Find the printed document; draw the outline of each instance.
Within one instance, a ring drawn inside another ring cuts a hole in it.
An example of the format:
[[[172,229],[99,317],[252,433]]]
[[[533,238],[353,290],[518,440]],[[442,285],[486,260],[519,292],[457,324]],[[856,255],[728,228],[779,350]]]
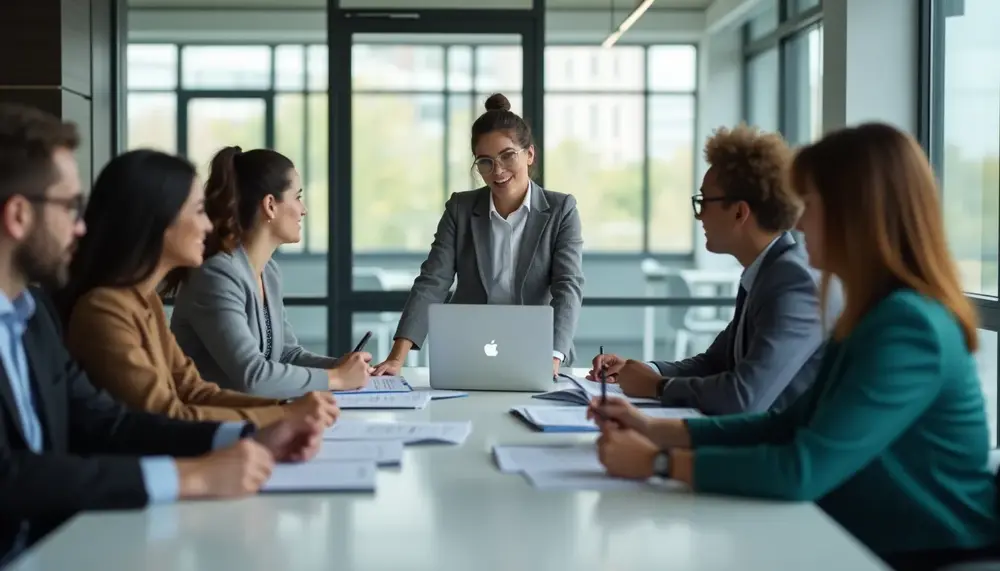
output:
[[[424,409],[432,399],[432,395],[426,392],[414,392],[405,393],[391,392],[371,392],[339,393],[335,395],[338,406],[342,409]]]
[[[279,464],[275,465],[270,478],[261,489],[264,492],[348,491],[375,491],[377,465],[371,461],[342,462],[320,461],[310,461],[301,463]]]
[[[405,444],[428,443],[462,444],[471,432],[472,428],[471,421],[459,422],[374,422],[349,419],[339,421],[324,431],[324,440],[402,440]]]
[[[333,391],[335,395],[361,393],[406,393],[413,390],[403,376],[372,376],[363,388],[358,389],[337,391]]]
[[[507,473],[528,472],[577,471],[603,473],[604,469],[598,460],[596,448],[593,444],[582,445],[576,444],[557,444],[555,445],[497,445],[493,447],[494,458],[501,472]]]
[[[402,441],[389,440],[379,441],[346,441],[328,440],[323,442],[322,446],[312,461],[370,461],[382,466],[396,466],[401,464],[404,445]]]

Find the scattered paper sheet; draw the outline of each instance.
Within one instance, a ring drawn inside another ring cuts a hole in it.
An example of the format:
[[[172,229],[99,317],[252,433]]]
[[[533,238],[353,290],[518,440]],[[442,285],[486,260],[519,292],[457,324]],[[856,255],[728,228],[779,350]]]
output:
[[[382,466],[396,466],[401,464],[404,446],[402,441],[389,440],[379,441],[348,441],[328,440],[323,442],[322,446],[313,461],[370,461]]]
[[[360,392],[356,393],[339,393],[335,396],[338,406],[342,409],[424,409],[431,400],[432,396],[425,392],[410,392],[406,393],[386,392]]]
[[[377,468],[375,463],[370,461],[348,462],[312,461],[300,463],[275,465],[270,478],[260,491],[267,492],[345,491],[371,491],[375,489]]]
[[[606,392],[608,396],[614,396],[623,398],[636,405],[659,405],[660,401],[655,398],[631,397],[626,396],[619,385],[615,383],[606,383]],[[601,383],[597,381],[592,381],[587,379],[574,376],[569,376],[572,382],[587,395],[586,402],[580,404],[589,405],[590,398],[601,396]]]
[[[452,390],[443,390],[421,387],[413,389],[415,393],[425,393],[430,394],[432,400],[440,400],[467,397],[469,393],[465,392]]]
[[[401,440],[406,444],[431,443],[462,444],[472,431],[472,421],[458,422],[371,422],[348,419],[343,419],[325,430],[324,439],[331,440]]]
[[[598,459],[596,448],[593,444],[587,445],[566,444],[568,445],[498,445],[493,447],[494,458],[501,472],[509,473],[524,472],[562,471],[577,471],[602,473],[604,470]]]
[[[534,487],[543,490],[590,490],[607,491],[628,490],[626,491],[649,489],[652,485],[645,481],[630,480],[610,477],[602,469],[600,472],[584,471],[579,472],[559,471],[524,472],[524,476]]]
[[[338,391],[333,391],[335,395],[346,394],[369,393],[407,393],[413,390],[403,376],[378,376],[376,377],[370,377],[365,386],[359,389]]]

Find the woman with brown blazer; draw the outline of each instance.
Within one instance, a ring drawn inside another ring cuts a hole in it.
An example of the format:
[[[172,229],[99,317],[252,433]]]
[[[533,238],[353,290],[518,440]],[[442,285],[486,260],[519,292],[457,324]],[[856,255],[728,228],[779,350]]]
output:
[[[212,228],[203,210],[204,194],[193,166],[186,160],[156,151],[131,151],[112,160],[100,174],[91,193],[84,220],[88,229],[70,266],[68,285],[59,295],[66,326],[67,347],[87,372],[93,383],[132,408],[189,420],[250,421],[261,427],[289,415],[316,417],[330,426],[339,412],[330,392],[310,393],[288,404],[221,389],[215,384],[202,379],[192,361],[185,356],[171,333],[157,289],[170,271],[201,264],[204,236]]]

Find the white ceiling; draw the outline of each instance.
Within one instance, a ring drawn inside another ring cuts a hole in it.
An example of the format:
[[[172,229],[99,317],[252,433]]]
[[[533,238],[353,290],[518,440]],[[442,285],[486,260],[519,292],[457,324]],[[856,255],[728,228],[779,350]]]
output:
[[[128,0],[128,6],[146,8],[224,8],[285,9],[322,8],[326,6],[326,0]],[[637,4],[637,0],[546,0],[546,6],[556,9],[592,9],[611,8],[612,1],[616,9],[627,9]],[[375,7],[383,8],[392,6],[407,8],[456,6],[454,0],[372,0],[371,4]],[[704,10],[711,4],[711,0],[656,0],[650,10]],[[460,4],[492,8],[502,8],[510,3],[503,0],[466,0]],[[342,0],[342,5],[349,7],[362,7],[369,3],[364,0]],[[527,4],[526,0],[514,2],[518,7]]]

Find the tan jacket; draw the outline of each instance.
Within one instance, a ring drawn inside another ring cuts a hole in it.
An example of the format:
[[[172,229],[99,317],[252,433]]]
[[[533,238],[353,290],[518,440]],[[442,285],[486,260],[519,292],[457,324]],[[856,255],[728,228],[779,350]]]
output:
[[[66,342],[70,352],[86,371],[92,383],[129,407],[180,419],[218,421],[250,421],[261,427],[283,418],[285,410],[276,400],[257,397],[222,389],[216,384],[203,380],[191,359],[185,356],[168,327],[163,305],[156,293],[144,297],[136,288],[96,288],[80,298],[73,309],[66,332]]]

